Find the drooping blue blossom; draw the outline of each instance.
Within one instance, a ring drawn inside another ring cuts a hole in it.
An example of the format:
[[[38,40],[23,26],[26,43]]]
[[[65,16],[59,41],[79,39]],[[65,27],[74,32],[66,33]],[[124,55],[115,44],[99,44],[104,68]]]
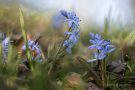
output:
[[[73,46],[77,43],[80,36],[80,31],[78,27],[79,27],[79,23],[80,21],[78,17],[75,16],[77,15],[73,12],[71,12],[63,11],[62,9],[61,14],[65,17],[67,18],[64,20],[68,22],[69,29],[70,28],[68,32],[65,32],[65,35],[68,36],[68,39],[65,40],[63,44],[63,46],[67,47],[66,48],[66,51],[69,53],[71,53],[71,50]]]
[[[96,60],[102,60],[107,57],[107,54],[110,53],[115,50],[115,46],[113,44],[112,46],[110,40],[105,40],[101,38],[101,35],[97,34],[90,33],[90,38],[91,36],[90,42],[92,45],[88,47],[90,50],[95,49],[98,51],[94,53],[94,56]]]
[[[41,49],[38,43],[39,42],[31,41],[33,40],[28,40],[28,47],[31,51],[35,51],[37,53],[36,57],[32,56],[32,60],[38,60],[38,62],[42,62],[42,54]],[[26,49],[26,45],[23,45],[22,48],[23,51],[27,50]]]

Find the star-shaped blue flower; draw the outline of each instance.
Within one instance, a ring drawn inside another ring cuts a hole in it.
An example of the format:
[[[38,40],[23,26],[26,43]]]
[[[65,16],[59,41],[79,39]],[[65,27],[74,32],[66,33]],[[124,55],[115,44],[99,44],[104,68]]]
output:
[[[98,60],[104,60],[102,59],[106,58],[107,54],[110,53],[115,50],[115,46],[113,44],[112,46],[110,40],[107,40],[101,39],[101,35],[97,34],[90,33],[90,38],[91,36],[90,42],[92,45],[88,47],[90,50],[95,49],[98,51],[95,53],[94,54],[95,59]]]
[[[69,12],[62,10],[61,9],[61,14],[68,19],[64,20],[68,22],[68,26],[72,28],[73,29],[76,27],[80,26],[79,25],[80,20],[79,19],[74,12]]]
[[[89,46],[90,51],[91,50],[94,49],[101,50],[102,49],[102,45],[104,40],[100,38],[102,37],[98,34],[95,34],[95,35],[92,33],[90,33],[90,38],[91,36],[90,43],[93,45]]]

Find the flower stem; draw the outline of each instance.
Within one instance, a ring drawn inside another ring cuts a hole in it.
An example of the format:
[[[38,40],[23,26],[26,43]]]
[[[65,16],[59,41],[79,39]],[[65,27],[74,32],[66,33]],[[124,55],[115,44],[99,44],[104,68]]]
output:
[[[56,61],[58,56],[61,51],[63,44],[66,39],[68,35],[66,35],[64,39],[60,45],[60,46],[56,54],[55,55],[55,56],[52,62],[51,61],[51,65],[49,69],[48,74],[50,74],[53,68],[53,65]],[[73,28],[70,27],[68,31],[69,31]],[[64,49],[65,51],[65,47],[62,51],[62,53]]]
[[[101,63],[101,76],[103,89],[105,89],[105,74],[104,65],[104,61],[106,60],[102,60]]]
[[[98,60],[98,65],[99,71],[99,75],[102,81],[102,88],[105,89],[105,75],[104,64],[104,60],[100,61],[102,60]]]

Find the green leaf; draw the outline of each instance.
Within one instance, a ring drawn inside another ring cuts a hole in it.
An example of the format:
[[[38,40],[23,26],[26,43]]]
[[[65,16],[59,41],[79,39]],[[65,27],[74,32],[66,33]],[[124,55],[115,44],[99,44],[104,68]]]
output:
[[[102,84],[101,86],[102,82],[100,78],[97,74],[89,65],[86,61],[86,60],[80,57],[77,57],[77,59],[82,65],[86,67],[92,76],[95,80],[96,84],[100,87],[102,87]]]
[[[26,47],[26,55],[29,62],[30,67],[31,67],[32,72],[33,71],[32,58],[32,56],[28,47],[28,42],[26,33],[24,29],[24,21],[23,14],[21,8],[19,8],[20,12],[20,20],[21,28],[24,40]]]
[[[21,28],[24,28],[24,20],[21,8],[19,8],[20,14],[20,20]]]

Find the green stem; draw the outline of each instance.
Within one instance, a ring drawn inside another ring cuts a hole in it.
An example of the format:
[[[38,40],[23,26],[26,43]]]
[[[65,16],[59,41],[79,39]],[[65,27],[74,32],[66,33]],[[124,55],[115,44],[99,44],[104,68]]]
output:
[[[64,42],[68,36],[69,35],[66,35],[59,48],[56,54],[55,55],[54,59],[53,60],[50,65],[51,65],[49,69],[48,74],[50,74],[53,68],[53,65],[56,61],[59,54],[60,53]],[[69,31],[73,28],[70,27],[68,31]],[[62,53],[64,49],[65,51],[65,47],[62,51]]]
[[[102,60],[101,63],[101,71],[102,81],[103,89],[105,89],[106,85],[105,72],[105,60]]]
[[[102,88],[104,89],[105,88],[105,84],[104,71],[104,66],[103,61],[99,60],[98,61],[98,67],[99,65],[100,74],[99,74],[102,81]]]
[[[104,60],[100,61],[102,60],[98,60],[98,69],[100,70],[99,75],[102,81],[102,87],[104,90],[106,85],[105,80],[105,72],[104,68],[105,70],[104,64]]]
[[[87,68],[90,74],[91,74],[95,81],[98,86],[102,88],[102,82],[100,77],[89,65],[86,61],[86,60],[80,57],[77,57],[77,59],[81,64]]]
[[[63,44],[66,39],[68,35],[66,35],[59,48],[54,58],[55,60],[57,58],[58,54],[59,54],[61,49],[62,49]],[[72,30],[71,29],[71,27],[70,27],[68,31]],[[62,51],[62,53],[64,49],[65,51],[65,47]]]
[[[104,72],[105,84],[106,88],[108,86],[107,73],[106,69],[107,71],[106,66],[107,68],[107,62],[105,58],[103,62],[104,62]]]

